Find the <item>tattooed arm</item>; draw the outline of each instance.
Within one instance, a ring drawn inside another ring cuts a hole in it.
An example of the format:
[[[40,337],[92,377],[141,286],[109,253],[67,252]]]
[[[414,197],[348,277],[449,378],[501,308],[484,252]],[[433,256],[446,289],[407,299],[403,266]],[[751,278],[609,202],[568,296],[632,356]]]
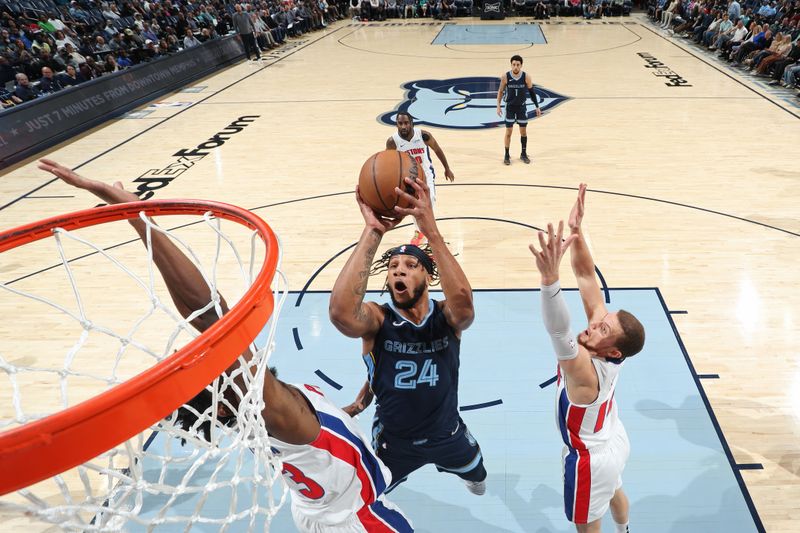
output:
[[[361,236],[353,252],[338,277],[333,288],[329,305],[329,315],[332,322],[340,332],[349,337],[362,338],[367,345],[380,327],[383,317],[383,311],[375,302],[364,302],[370,269],[384,233],[396,226],[400,219],[385,219],[378,217],[370,207],[366,205],[356,190],[356,198],[366,224]]]
[[[329,305],[329,314],[332,322],[340,332],[349,337],[358,338],[370,337],[379,330],[382,318],[379,306],[373,302],[364,302],[370,268],[382,236],[376,228],[365,227],[360,239],[353,252],[338,277],[333,288]]]

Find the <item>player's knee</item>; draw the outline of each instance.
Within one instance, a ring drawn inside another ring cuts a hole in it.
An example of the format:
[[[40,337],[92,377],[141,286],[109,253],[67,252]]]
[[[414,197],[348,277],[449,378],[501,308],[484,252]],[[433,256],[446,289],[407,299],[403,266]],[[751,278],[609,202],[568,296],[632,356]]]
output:
[[[578,533],[599,533],[601,530],[600,526],[601,522],[600,520],[596,520],[592,522],[587,524],[575,524]]]

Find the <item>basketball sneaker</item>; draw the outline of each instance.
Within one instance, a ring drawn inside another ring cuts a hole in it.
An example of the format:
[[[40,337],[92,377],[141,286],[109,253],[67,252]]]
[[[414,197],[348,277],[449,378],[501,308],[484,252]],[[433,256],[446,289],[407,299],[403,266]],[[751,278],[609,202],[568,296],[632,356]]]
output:
[[[503,163],[506,165],[510,165],[511,163],[510,157],[507,154],[504,158]]]
[[[530,164],[531,161],[526,153],[522,153],[520,157],[521,160],[526,164]]]
[[[420,245],[426,238],[426,236],[418,230],[415,230],[414,236],[409,243],[415,246],[420,246]]]
[[[479,496],[484,494],[486,489],[486,485],[485,480],[477,482],[473,481],[464,480],[467,488],[471,493]]]

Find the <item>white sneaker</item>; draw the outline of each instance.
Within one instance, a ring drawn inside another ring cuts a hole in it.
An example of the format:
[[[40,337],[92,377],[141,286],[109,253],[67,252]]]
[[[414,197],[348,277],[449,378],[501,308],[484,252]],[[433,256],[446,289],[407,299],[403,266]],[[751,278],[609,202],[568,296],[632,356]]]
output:
[[[464,480],[467,488],[470,492],[476,495],[484,495],[486,488],[485,480],[477,482]]]

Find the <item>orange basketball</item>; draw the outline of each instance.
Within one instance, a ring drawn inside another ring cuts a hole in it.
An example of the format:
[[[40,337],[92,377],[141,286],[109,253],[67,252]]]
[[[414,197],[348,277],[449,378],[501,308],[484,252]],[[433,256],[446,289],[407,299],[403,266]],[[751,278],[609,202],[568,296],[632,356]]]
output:
[[[379,215],[391,218],[397,217],[397,213],[393,210],[395,206],[409,207],[408,202],[398,196],[394,190],[397,186],[412,195],[416,194],[414,189],[402,180],[407,177],[418,180],[418,166],[416,160],[406,153],[395,150],[385,150],[369,157],[362,167],[359,179],[359,189],[362,199]]]

